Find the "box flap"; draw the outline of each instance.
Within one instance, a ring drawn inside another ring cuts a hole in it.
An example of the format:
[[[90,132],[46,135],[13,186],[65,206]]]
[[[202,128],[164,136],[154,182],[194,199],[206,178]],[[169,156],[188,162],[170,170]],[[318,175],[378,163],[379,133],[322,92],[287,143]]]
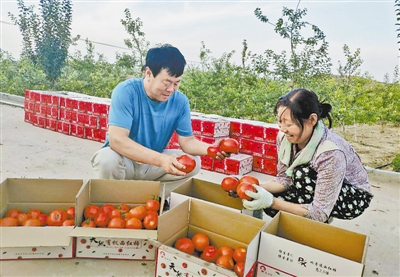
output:
[[[53,227],[47,226],[45,227],[6,227],[0,228],[1,247],[28,247],[51,246],[69,246],[71,243],[71,237],[69,237],[69,233],[73,230],[74,226],[57,227]]]
[[[159,216],[158,221],[158,239],[161,243],[165,243],[168,239],[188,225],[189,207],[190,203],[188,199],[177,206],[173,208]],[[162,232],[159,231],[162,230]]]
[[[72,237],[86,237],[109,238],[122,238],[143,239],[157,239],[157,230],[143,230],[121,229],[99,228],[91,228],[77,227],[68,234],[68,235]]]

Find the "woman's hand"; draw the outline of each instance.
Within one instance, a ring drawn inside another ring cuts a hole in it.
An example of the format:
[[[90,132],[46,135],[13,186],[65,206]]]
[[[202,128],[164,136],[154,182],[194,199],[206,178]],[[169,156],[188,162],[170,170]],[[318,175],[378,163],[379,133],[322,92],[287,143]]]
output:
[[[250,201],[248,200],[243,200],[243,205],[246,209],[251,210],[258,210],[267,208],[271,208],[274,204],[274,196],[269,192],[260,186],[256,185],[253,184],[253,186],[256,190],[258,192],[255,192],[248,190],[245,191],[245,194],[250,197],[254,199]]]

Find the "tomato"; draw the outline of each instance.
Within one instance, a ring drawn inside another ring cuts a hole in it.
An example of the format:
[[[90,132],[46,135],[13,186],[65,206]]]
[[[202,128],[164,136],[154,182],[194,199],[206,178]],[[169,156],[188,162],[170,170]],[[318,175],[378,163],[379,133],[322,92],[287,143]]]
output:
[[[134,217],[131,218],[126,221],[126,225],[125,228],[128,229],[142,229],[143,225],[142,226],[142,221],[140,219],[136,218],[132,218]]]
[[[35,218],[31,218],[25,221],[23,226],[28,226],[26,227],[33,226],[41,226],[41,221],[39,219]]]
[[[5,217],[10,217],[17,218],[18,214],[22,213],[22,211],[18,209],[10,209],[12,210],[8,210],[8,212],[7,212]]]
[[[243,277],[244,275],[244,266],[245,266],[244,262],[239,262],[235,264],[234,267],[234,271],[239,277]]]
[[[207,156],[212,157],[210,158],[217,159],[215,158],[219,155],[217,155],[220,151],[220,150],[219,146],[209,146],[207,149]]]
[[[186,167],[178,170],[182,171],[186,173],[189,173],[194,170],[194,169],[196,166],[196,162],[191,156],[187,155],[182,155],[177,158],[177,161],[184,166]]]
[[[125,228],[125,220],[122,218],[115,217],[117,218],[112,218],[109,222],[107,226],[107,228],[113,228],[120,229]]]
[[[96,227],[94,221],[91,219],[86,219],[81,223],[81,227],[90,228],[92,228]]]
[[[67,217],[69,219],[75,219],[75,208],[76,207],[72,206],[66,209]]]
[[[127,204],[123,204],[124,203],[117,205],[117,206],[116,208],[125,212],[129,212],[130,208]]]
[[[252,198],[246,195],[245,192],[246,190],[250,190],[251,191],[256,192],[256,191],[252,184],[247,182],[243,182],[239,184],[237,188],[237,194],[241,199],[252,200]]]
[[[68,219],[64,221],[62,225],[63,226],[74,226],[75,224],[75,220],[73,219]]]
[[[42,214],[42,211],[38,209],[32,209],[27,213],[31,215],[31,218],[38,218],[39,215]]]
[[[150,210],[158,212],[160,208],[160,203],[159,201],[154,199],[151,199],[146,201],[145,208],[148,210]]]
[[[237,187],[239,184],[239,179],[237,177],[231,176],[226,176],[221,182],[221,186],[224,190],[229,192],[230,191],[236,192]]]
[[[174,247],[179,250],[188,254],[193,255],[195,247],[193,241],[190,239],[186,237],[184,237],[177,239],[175,242]]]
[[[214,262],[218,259],[219,255],[217,247],[210,245],[205,248],[200,257],[202,259],[209,262]]]
[[[231,256],[221,255],[223,256],[218,257],[215,263],[219,266],[220,266],[227,269],[232,270],[234,267],[234,261]]]
[[[202,233],[196,233],[192,238],[192,240],[194,244],[196,250],[202,252],[210,243],[209,238],[206,234]]]
[[[233,248],[229,246],[221,246],[218,250],[218,251],[221,256],[223,255],[230,256],[232,257],[233,255]]]
[[[113,210],[117,208],[112,204],[104,204],[101,208],[102,212],[104,212],[108,214]]]
[[[123,210],[117,209],[112,210],[109,214],[108,212],[108,216],[110,219],[115,218],[124,218],[125,216],[125,212]]]
[[[237,154],[239,151],[239,143],[236,139],[232,138],[225,138],[227,139],[222,139],[219,144],[220,148],[220,150],[225,152],[228,153],[233,153]]]
[[[143,226],[147,229],[153,230],[157,228],[158,224],[158,214],[154,213],[150,213],[145,216],[143,220]]]
[[[66,219],[67,221],[67,214],[66,212],[62,210],[56,209],[51,212],[47,218],[47,225],[50,226],[62,226],[63,223]]]
[[[254,184],[259,185],[259,181],[256,177],[249,175],[243,175],[239,180],[240,184],[242,182],[246,182]]]
[[[99,227],[106,227],[108,224],[110,220],[107,213],[103,212],[99,212],[99,213],[95,215],[94,220],[96,226]]]
[[[41,225],[42,226],[46,226],[47,224],[47,219],[48,215],[44,214],[40,214],[38,217],[39,221],[40,219]]]
[[[236,249],[235,247],[233,254],[233,258],[236,263],[243,262],[245,262],[246,256],[247,251],[245,247],[237,247]]]
[[[143,220],[147,213],[147,208],[146,210],[145,206],[137,206],[130,209],[129,214],[130,217],[136,218],[140,220]]]
[[[84,208],[84,218],[87,219],[94,219],[95,215],[100,211],[100,207],[99,207],[96,205],[89,205]]]
[[[0,220],[0,226],[4,226],[2,227],[9,226],[18,226],[18,220],[14,217],[7,216],[1,219]]]
[[[19,225],[23,226],[28,219],[32,218],[31,214],[25,213],[20,213],[20,215],[19,213],[17,217],[18,223]]]

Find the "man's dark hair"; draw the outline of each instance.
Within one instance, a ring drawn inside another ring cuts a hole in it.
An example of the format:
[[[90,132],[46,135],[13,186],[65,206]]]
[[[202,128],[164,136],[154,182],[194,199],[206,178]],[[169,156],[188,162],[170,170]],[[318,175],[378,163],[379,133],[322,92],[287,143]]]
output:
[[[162,69],[166,69],[171,76],[178,77],[182,75],[186,64],[186,60],[182,54],[177,48],[172,46],[173,45],[165,44],[158,47],[151,48],[148,52],[146,58],[146,65],[151,71],[154,77],[156,77]]]

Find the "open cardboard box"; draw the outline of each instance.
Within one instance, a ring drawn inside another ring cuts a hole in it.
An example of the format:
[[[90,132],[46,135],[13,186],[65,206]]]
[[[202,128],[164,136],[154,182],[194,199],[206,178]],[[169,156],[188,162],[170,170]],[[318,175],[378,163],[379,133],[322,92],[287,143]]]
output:
[[[211,203],[195,199],[187,199],[159,217],[158,242],[160,243],[157,249],[156,266],[155,276],[196,276],[200,275],[215,276],[237,276],[233,271],[218,266],[214,263],[207,262],[193,255],[189,255],[174,248],[173,245],[178,238],[185,237],[191,238],[196,233],[203,232],[209,236],[211,244],[218,248],[225,245],[235,248],[240,246],[247,247],[247,253],[245,265],[245,276],[251,276],[256,264],[260,234],[265,225],[264,221],[256,218],[241,214]]]
[[[258,259],[257,276],[349,276],[362,276],[368,244],[368,237],[364,235],[298,216],[281,211],[274,217],[261,234],[261,236]]]
[[[49,179],[29,179],[7,178],[0,185],[0,194],[1,198],[0,207],[0,216],[4,217],[8,210],[16,208],[26,213],[33,209],[40,209],[43,213],[47,214],[56,209],[61,209],[65,210],[70,207],[75,205],[75,200],[76,196],[83,184],[83,180]],[[0,260],[25,259],[74,258],[74,249],[73,240],[69,237],[69,233],[73,230],[74,226],[50,227],[52,226],[38,227],[27,227],[20,226],[16,227],[0,227],[0,234],[1,239],[0,246]]]
[[[79,192],[76,198],[76,208],[77,227],[69,235],[76,238],[76,258],[124,259],[135,260],[154,260],[155,256],[155,248],[149,239],[157,240],[157,230],[149,230],[143,229],[139,230],[125,229],[95,228],[89,228],[79,227],[83,220],[83,212],[85,207],[91,204],[101,206],[104,204],[112,204],[116,205],[124,203],[131,207],[145,205],[146,201],[154,197],[159,195],[160,182],[150,181],[114,180],[100,180],[92,179],[87,181]],[[164,197],[162,195],[160,211],[163,210]]]
[[[170,207],[172,208],[178,205],[186,200],[190,198],[194,198],[206,201],[212,203],[220,205],[237,212],[241,212],[243,208],[242,202],[240,198],[235,198],[228,196],[227,192],[224,191],[219,184],[214,183],[195,178],[191,178],[176,188],[171,191],[170,198]]]

